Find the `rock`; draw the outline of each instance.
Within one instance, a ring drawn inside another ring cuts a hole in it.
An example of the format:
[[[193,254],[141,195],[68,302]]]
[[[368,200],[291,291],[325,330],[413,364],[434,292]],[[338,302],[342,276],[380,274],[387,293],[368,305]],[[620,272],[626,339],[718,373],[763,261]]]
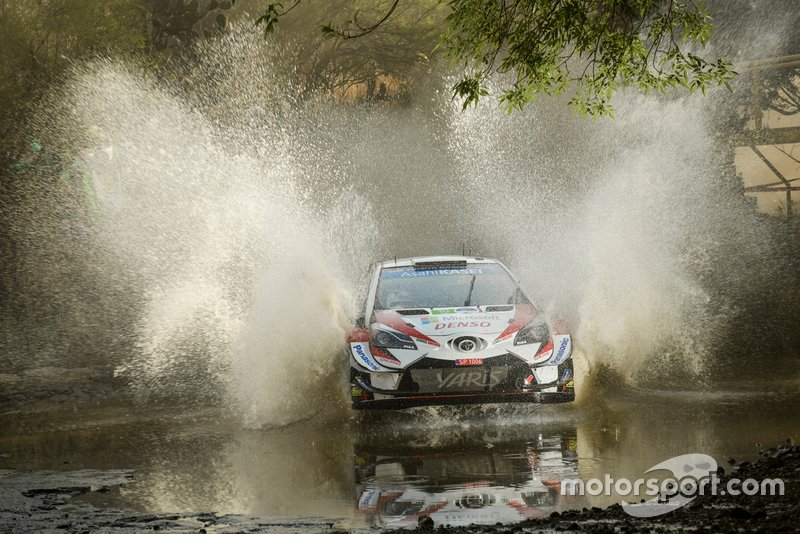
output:
[[[781,467],[786,464],[785,463],[783,459],[773,456],[767,457],[765,462],[767,467],[774,468]]]
[[[752,514],[743,508],[739,507],[734,507],[736,508],[731,509],[728,514],[731,518],[736,519],[750,519],[752,516]]]
[[[432,518],[428,515],[421,515],[418,519],[418,528],[425,530],[432,530],[434,527],[434,522]]]

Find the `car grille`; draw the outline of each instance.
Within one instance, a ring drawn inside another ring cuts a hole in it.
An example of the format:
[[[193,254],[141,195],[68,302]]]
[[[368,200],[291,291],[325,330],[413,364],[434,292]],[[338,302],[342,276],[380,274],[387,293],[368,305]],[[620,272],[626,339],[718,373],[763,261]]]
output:
[[[522,360],[510,355],[503,355],[486,359],[482,365],[464,366],[456,366],[455,362],[426,358],[417,362],[405,370],[398,389],[422,393],[476,393],[518,391],[522,389],[524,379],[531,373],[530,367]]]

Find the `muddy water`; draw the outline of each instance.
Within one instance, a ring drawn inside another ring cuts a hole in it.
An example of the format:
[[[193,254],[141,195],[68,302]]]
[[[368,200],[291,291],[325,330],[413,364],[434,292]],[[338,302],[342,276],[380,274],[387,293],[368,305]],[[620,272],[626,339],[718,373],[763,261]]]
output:
[[[51,399],[45,411],[0,414],[0,470],[134,470],[136,482],[85,497],[97,504],[147,512],[210,511],[274,516],[334,518],[346,526],[414,523],[423,512],[446,524],[507,521],[572,507],[609,504],[618,498],[561,499],[557,488],[565,477],[634,477],[671,456],[692,452],[751,459],[764,446],[797,437],[797,384],[780,394],[768,383],[752,394],[720,385],[747,361],[747,380],[773,374],[797,377],[794,338],[785,318],[794,316],[795,263],[780,255],[772,230],[744,201],[736,182],[719,187],[729,169],[715,156],[712,107],[699,97],[662,102],[629,95],[619,100],[619,120],[593,123],[572,118],[563,102],[551,100],[529,114],[506,115],[489,105],[462,113],[449,97],[449,78],[430,80],[437,96],[404,106],[366,108],[297,100],[279,92],[292,86],[259,35],[230,36],[197,52],[203,58],[186,89],[109,60],[78,66],[35,125],[49,150],[77,160],[94,182],[96,212],[56,200],[76,193],[41,165],[25,194],[31,214],[15,223],[29,270],[21,274],[60,319],[44,325],[34,315],[6,340],[12,350],[0,351],[0,399]],[[589,374],[608,365],[624,384],[639,384],[643,391],[583,395],[582,405],[423,410],[349,419],[338,408],[348,399],[336,373],[346,333],[362,308],[365,270],[374,259],[459,252],[465,247],[507,262],[537,303],[568,318]],[[91,388],[113,372],[118,393],[137,400],[136,407],[88,405],[111,392]],[[712,383],[717,393],[680,393],[685,384]],[[92,229],[80,239],[64,235],[64,224]],[[67,258],[75,267],[65,270],[52,257]],[[73,389],[82,392],[83,405],[72,405]],[[657,394],[643,384],[669,389]]]
[[[101,469],[133,470],[136,482],[80,497],[95,505],[151,513],[221,512],[285,518],[330,518],[342,527],[416,525],[419,514],[431,514],[439,524],[497,523],[547,515],[555,510],[609,505],[620,500],[619,496],[577,497],[560,496],[560,484],[565,478],[640,477],[648,468],[672,456],[694,452],[711,454],[726,469],[731,456],[739,461],[757,458],[759,447],[799,438],[798,393],[788,388],[784,391],[738,392],[620,392],[575,406],[508,406],[422,409],[354,418],[344,424],[311,419],[275,429],[249,430],[211,410],[158,410],[137,408],[66,405],[36,413],[6,413],[0,416],[0,468],[22,471]]]

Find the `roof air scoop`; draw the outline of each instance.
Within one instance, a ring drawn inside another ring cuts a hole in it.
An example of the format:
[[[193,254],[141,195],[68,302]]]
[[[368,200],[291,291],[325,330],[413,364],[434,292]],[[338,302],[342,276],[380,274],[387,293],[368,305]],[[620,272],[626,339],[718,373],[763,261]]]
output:
[[[429,270],[452,269],[467,269],[467,260],[444,260],[442,261],[416,261],[412,263],[415,270]]]
[[[400,309],[394,310],[398,313],[402,315],[414,316],[415,315],[426,315],[430,314],[430,310],[421,308],[414,308],[412,309]]]

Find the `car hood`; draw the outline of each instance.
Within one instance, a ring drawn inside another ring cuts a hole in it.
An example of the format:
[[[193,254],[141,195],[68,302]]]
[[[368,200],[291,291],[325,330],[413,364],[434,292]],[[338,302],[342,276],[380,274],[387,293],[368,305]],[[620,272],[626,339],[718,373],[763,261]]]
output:
[[[383,348],[377,355],[369,343],[369,336],[365,330],[361,338],[351,341],[354,361],[371,370],[370,363],[378,370],[381,365],[390,369],[403,368],[422,357],[457,361],[468,355],[481,359],[511,353],[527,361],[532,361],[540,347],[540,343],[511,346],[518,331],[528,325],[540,312],[530,304],[423,309],[376,310],[371,325],[380,325],[412,337],[417,345],[413,348]],[[477,338],[478,349],[462,351],[452,345],[462,336]],[[378,358],[377,362],[372,362],[372,356]]]
[[[514,333],[528,323],[536,313],[531,305],[515,305],[461,307],[457,308],[438,308],[414,310],[413,315],[404,310],[377,310],[374,319],[378,322],[419,339],[441,342],[459,335],[477,335],[485,338],[490,342],[501,336],[506,336]]]
[[[406,321],[414,326],[416,330],[425,335],[433,338],[442,337],[450,338],[452,336],[462,334],[479,334],[497,337],[506,329],[513,320],[515,315],[515,308],[511,306],[504,306],[501,311],[487,311],[478,307],[446,308],[437,308],[431,309],[429,314],[421,315],[403,316]]]

